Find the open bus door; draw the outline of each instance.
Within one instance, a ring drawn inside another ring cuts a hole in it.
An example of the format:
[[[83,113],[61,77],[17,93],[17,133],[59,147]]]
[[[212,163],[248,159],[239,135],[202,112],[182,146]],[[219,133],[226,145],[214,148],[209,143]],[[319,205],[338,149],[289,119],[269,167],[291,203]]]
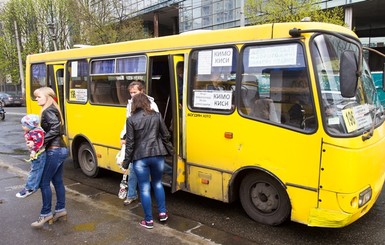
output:
[[[184,150],[182,142],[183,136],[182,117],[182,106],[179,106],[179,93],[178,86],[177,65],[184,62],[184,54],[178,54],[176,55],[163,55],[150,57],[150,76],[148,80],[147,89],[148,95],[154,98],[154,100],[172,136],[172,141],[174,148],[174,155],[166,158],[166,164],[170,165],[173,169],[171,178],[166,174],[164,175],[163,184],[170,186],[172,192],[185,188],[185,167],[183,159],[184,154]]]
[[[63,126],[64,134],[67,135],[66,128],[65,118],[64,95],[64,63],[59,63],[61,64],[48,64],[47,66],[48,86],[50,86],[55,92],[57,96],[57,102],[61,110],[63,117],[64,122]],[[64,137],[64,138],[67,144],[68,143],[66,137]]]
[[[173,84],[171,85],[176,89],[169,91],[175,94],[175,102],[172,108],[175,111],[171,114],[174,114],[172,128],[173,142],[175,153],[173,157],[173,165],[172,188],[172,192],[185,188],[185,143],[186,143],[184,135],[184,120],[185,118],[183,108],[185,108],[185,97],[183,93],[184,89],[183,88],[185,83],[182,81],[186,81],[186,72],[183,55],[170,55],[169,60],[170,67],[171,80]]]

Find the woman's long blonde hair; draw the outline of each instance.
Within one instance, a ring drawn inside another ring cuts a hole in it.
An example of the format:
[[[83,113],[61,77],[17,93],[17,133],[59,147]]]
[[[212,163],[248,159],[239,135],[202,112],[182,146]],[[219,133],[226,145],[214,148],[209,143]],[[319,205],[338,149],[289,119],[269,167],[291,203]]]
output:
[[[63,125],[64,122],[62,113],[56,101],[55,102],[56,95],[53,89],[49,87],[41,87],[35,90],[34,91],[34,96],[38,96],[38,94],[43,95],[46,97],[46,103],[42,106],[41,113],[42,114],[44,110],[53,104],[58,111],[60,115],[61,124]]]

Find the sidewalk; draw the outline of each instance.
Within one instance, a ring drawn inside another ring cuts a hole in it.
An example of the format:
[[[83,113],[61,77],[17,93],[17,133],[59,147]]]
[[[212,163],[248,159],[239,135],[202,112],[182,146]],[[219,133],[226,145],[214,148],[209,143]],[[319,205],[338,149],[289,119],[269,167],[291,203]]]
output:
[[[68,215],[67,221],[58,221],[51,225],[47,224],[41,229],[34,229],[29,226],[38,218],[41,205],[41,195],[40,191],[25,199],[19,199],[14,196],[23,186],[27,175],[26,171],[5,162],[12,161],[17,161],[17,159],[1,154],[0,165],[0,235],[2,244],[76,244],[84,243],[91,244],[217,244],[197,235],[187,232],[182,232],[168,226],[155,221],[154,228],[150,230],[141,227],[138,223],[142,218],[122,207],[120,200],[108,193],[101,193],[93,198],[74,190],[79,184],[66,179],[65,183],[67,190],[66,195]],[[170,217],[173,223],[182,217]]]

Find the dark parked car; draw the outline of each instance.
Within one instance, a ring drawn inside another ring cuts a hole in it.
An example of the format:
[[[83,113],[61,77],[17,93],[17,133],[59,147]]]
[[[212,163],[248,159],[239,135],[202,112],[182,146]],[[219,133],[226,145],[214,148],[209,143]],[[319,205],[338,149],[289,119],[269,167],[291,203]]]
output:
[[[0,98],[3,104],[3,106],[21,106],[25,105],[25,100],[21,94],[17,94],[12,92],[6,92],[8,93],[2,92],[0,92]]]

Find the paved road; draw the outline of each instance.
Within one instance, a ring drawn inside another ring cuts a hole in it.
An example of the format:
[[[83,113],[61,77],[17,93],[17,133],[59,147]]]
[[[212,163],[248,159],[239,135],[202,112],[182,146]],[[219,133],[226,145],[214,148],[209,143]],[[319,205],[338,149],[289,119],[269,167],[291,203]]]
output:
[[[68,178],[64,178],[67,191],[67,207],[69,214],[68,221],[60,221],[50,225],[46,224],[42,230],[31,229],[30,224],[37,219],[41,206],[41,200],[40,191],[25,199],[19,199],[14,196],[23,186],[30,166],[22,160],[27,153],[24,147],[22,131],[14,129],[23,114],[8,109],[6,121],[0,122],[0,131],[5,137],[0,137],[0,230],[1,244],[77,244],[81,243],[94,244],[230,244],[253,244],[253,242],[213,228],[196,221],[176,215],[171,215],[166,224],[155,223],[154,229],[148,230],[140,227],[138,223],[144,216],[139,202],[128,208],[123,206],[121,200],[117,196],[97,188],[85,185]]]
[[[194,242],[225,244],[313,244],[385,244],[385,235],[384,231],[385,219],[385,195],[384,190],[371,211],[355,223],[341,229],[330,229],[309,227],[293,222],[288,222],[282,226],[276,227],[265,226],[254,222],[245,214],[239,203],[227,204],[182,192],[173,193],[172,196],[166,188],[167,207],[171,214],[170,219],[165,227],[157,225],[154,230],[160,227],[170,229],[176,232],[173,236],[184,235],[191,235],[199,240]],[[73,169],[70,159],[66,164],[67,188],[73,192],[75,197],[79,195],[86,196],[88,201],[94,203],[89,208],[96,211],[90,214],[90,219],[99,212],[101,214],[110,209],[119,216],[123,212],[130,217],[127,221],[122,221],[126,228],[147,234],[147,231],[137,230],[137,223],[142,216],[141,205],[137,203],[128,207],[123,207],[122,202],[116,196],[119,178],[110,172],[97,179],[86,178],[78,169]],[[20,153],[15,156],[15,152],[23,152],[24,147],[20,142],[14,139],[20,139],[20,131],[15,132],[6,130],[18,128],[20,116],[14,111],[14,115],[10,114],[5,124],[0,121],[0,131],[2,135],[0,139],[0,162],[5,156],[18,161],[6,161],[6,163],[23,170],[26,175],[28,166],[20,160]],[[23,221],[9,224],[19,232],[29,229],[29,224],[36,219],[40,204],[31,205],[31,210],[17,210],[16,215],[23,215]],[[2,192],[4,188],[11,189],[14,185],[3,185],[12,177],[4,177],[0,176],[0,199],[3,199]],[[23,203],[14,198],[15,190],[8,196],[16,201],[10,205],[16,207],[18,203]],[[1,153],[6,144],[12,144],[14,149]],[[8,212],[10,207],[5,208],[0,204],[0,218],[3,218],[3,211]],[[76,224],[70,221],[66,224],[70,227],[76,227]],[[0,224],[0,238],[3,237],[2,229],[4,224]],[[99,226],[108,226],[111,222],[102,222]],[[68,207],[73,208],[87,204],[83,203]],[[25,177],[25,175],[17,175],[19,179]],[[66,235],[58,232],[57,237]],[[118,217],[114,222],[121,223]],[[105,228],[110,232],[115,229]],[[75,213],[76,217],[83,214]],[[57,231],[49,230],[50,234]],[[191,239],[187,237],[180,240]],[[5,168],[0,168],[1,173]],[[96,230],[89,233],[102,231]],[[116,232],[121,232],[118,228]]]

